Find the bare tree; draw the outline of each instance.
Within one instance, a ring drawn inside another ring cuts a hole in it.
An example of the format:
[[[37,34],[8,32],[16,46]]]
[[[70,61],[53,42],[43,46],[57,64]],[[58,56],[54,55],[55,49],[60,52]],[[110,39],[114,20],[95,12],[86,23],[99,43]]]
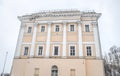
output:
[[[113,45],[110,49],[110,50],[108,54],[108,56],[107,54],[104,58],[104,62],[105,72],[106,76],[120,76],[120,47],[114,46]]]

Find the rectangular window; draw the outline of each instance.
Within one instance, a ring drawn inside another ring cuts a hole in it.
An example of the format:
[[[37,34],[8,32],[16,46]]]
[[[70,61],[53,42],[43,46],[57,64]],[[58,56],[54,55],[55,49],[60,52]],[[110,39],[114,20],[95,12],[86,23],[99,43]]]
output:
[[[85,31],[87,32],[91,31],[89,29],[89,25],[85,25]]]
[[[70,54],[71,56],[75,56],[75,46],[70,46]]]
[[[71,69],[70,72],[70,76],[75,76],[75,69]]]
[[[54,55],[58,55],[58,51],[59,47],[57,46],[55,46],[54,49]]]
[[[24,55],[28,55],[28,49],[30,48],[26,47],[24,49]]]
[[[70,25],[70,31],[74,31],[74,25]]]
[[[45,32],[45,26],[41,26],[41,32]]]
[[[32,31],[32,27],[28,27],[28,33],[31,33]]]
[[[39,76],[39,68],[35,68],[34,76]]]
[[[42,55],[43,50],[43,46],[39,46],[38,55]]]
[[[88,46],[86,47],[87,51],[87,56],[91,56],[92,55],[91,46]]]
[[[59,25],[56,25],[55,31],[58,32],[59,32]]]

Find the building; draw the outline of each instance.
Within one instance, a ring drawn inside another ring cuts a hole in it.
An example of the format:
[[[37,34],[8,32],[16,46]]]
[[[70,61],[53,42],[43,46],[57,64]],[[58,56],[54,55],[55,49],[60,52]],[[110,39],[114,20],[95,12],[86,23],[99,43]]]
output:
[[[76,10],[57,10],[55,11],[43,11],[38,13],[34,13],[30,15],[26,15],[20,16],[18,18],[21,22],[21,26],[17,45],[12,69],[11,76],[104,76],[103,62],[101,54],[101,50],[100,43],[98,27],[98,19],[101,15],[101,13],[97,13],[93,11],[85,11],[87,12]]]

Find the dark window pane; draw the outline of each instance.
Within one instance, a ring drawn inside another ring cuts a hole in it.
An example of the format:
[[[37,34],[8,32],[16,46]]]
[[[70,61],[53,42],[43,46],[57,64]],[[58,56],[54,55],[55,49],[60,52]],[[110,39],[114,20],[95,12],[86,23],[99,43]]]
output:
[[[74,31],[74,25],[70,25],[70,31]]]
[[[32,31],[32,27],[28,27],[28,33],[31,33]]]
[[[89,32],[89,25],[85,25],[85,31],[88,32]]]
[[[28,55],[28,47],[25,47],[24,50],[24,55]]]
[[[41,26],[41,32],[45,32],[45,26]]]
[[[58,46],[55,46],[54,49],[54,55],[58,55]]]

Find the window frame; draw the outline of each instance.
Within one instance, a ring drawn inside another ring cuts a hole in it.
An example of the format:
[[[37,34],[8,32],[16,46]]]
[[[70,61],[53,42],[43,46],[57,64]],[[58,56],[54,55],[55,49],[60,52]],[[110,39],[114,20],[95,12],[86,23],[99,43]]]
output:
[[[23,48],[22,56],[27,56],[29,55],[30,46],[28,45],[24,45]],[[25,53],[25,47],[28,47],[28,50],[27,55],[23,54]]]
[[[85,27],[85,32],[90,32],[90,25],[89,24],[85,24],[84,29]],[[86,26],[88,26],[88,30],[86,30]]]
[[[70,44],[69,47],[69,56],[76,56],[76,46],[75,44]],[[75,54],[74,52],[75,55],[71,55],[71,46],[74,46]]]
[[[59,56],[60,54],[60,45],[53,45],[53,51],[52,56]],[[55,55],[55,47],[58,47],[58,55]]]
[[[32,27],[33,26],[28,26],[27,29],[27,33],[32,33]],[[30,27],[31,29],[29,29]]]
[[[40,32],[45,32],[46,30],[46,29],[45,25],[41,25],[41,29]],[[42,27],[44,26],[44,31],[42,31]]]
[[[52,68],[51,68],[51,76],[58,76],[58,67],[55,65],[52,66]],[[56,74],[56,75],[53,75]],[[57,72],[55,73],[55,72]],[[54,72],[54,73],[53,73]]]
[[[74,32],[75,30],[75,25],[74,24],[70,24],[70,32]],[[72,30],[71,26],[74,26]]]
[[[60,25],[55,25],[55,32],[60,32]],[[58,30],[59,31],[56,30],[57,28]],[[58,28],[56,27],[59,26]]]
[[[34,76],[39,76],[39,68],[35,68],[34,72]]]
[[[39,56],[43,56],[44,54],[44,45],[38,45],[37,48],[37,53],[36,51],[37,54],[35,55]],[[43,47],[42,54],[43,55],[39,55],[39,47]]]
[[[85,48],[86,52],[86,56],[88,56],[87,53],[87,47],[91,47],[91,56],[93,56],[93,49],[92,45],[86,45]]]

